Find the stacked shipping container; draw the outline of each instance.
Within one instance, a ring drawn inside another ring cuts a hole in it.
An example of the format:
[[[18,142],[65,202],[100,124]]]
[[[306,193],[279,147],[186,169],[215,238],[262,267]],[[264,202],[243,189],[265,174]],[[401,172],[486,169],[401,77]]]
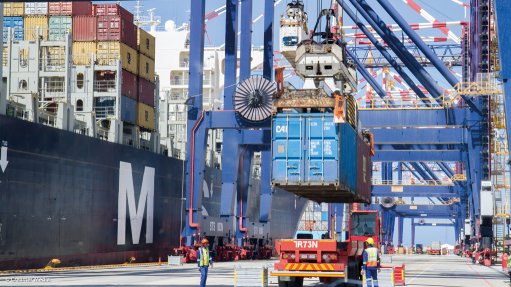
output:
[[[4,27],[13,29],[13,40],[36,40],[39,34],[42,40],[63,41],[68,33],[72,32],[72,46],[73,64],[78,65],[91,65],[94,59],[98,65],[116,65],[117,61],[121,59],[122,69],[120,75],[110,74],[99,76],[94,81],[104,81],[115,82],[115,77],[121,77],[121,120],[138,125],[147,130],[155,130],[154,110],[155,104],[155,38],[145,31],[136,27],[133,15],[118,4],[100,4],[94,5],[90,2],[38,2],[34,3],[8,2],[4,4]],[[8,30],[4,29],[3,40],[6,43]]]
[[[139,87],[138,91],[139,111],[138,124],[149,129],[154,129],[155,123],[147,120],[151,118],[151,114],[154,114],[155,98],[155,61],[154,63],[155,55],[155,38],[147,32],[139,28],[137,31],[137,49],[139,53],[138,70],[138,87]]]

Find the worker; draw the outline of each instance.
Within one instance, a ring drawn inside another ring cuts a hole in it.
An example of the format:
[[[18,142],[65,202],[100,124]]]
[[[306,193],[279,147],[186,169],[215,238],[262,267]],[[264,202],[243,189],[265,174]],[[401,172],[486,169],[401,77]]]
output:
[[[200,273],[201,273],[200,287],[205,287],[207,278],[208,270],[209,267],[213,268],[213,261],[208,248],[209,244],[209,242],[205,237],[201,242],[202,246],[198,248],[197,257],[197,261]]]
[[[380,260],[379,256],[378,249],[374,247],[375,243],[373,238],[369,238],[366,240],[367,246],[363,253],[363,269],[366,279],[368,287],[378,287],[378,282],[377,273],[380,268]]]

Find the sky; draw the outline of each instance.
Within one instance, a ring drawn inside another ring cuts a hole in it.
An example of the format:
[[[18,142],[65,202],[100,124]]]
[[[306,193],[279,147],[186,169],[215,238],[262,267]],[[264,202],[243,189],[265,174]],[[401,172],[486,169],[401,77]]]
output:
[[[156,15],[160,16],[162,21],[162,28],[166,20],[173,20],[177,26],[189,21],[190,3],[198,0],[141,0],[142,12],[152,8],[156,8]],[[454,21],[467,20],[464,8],[450,0],[416,0],[414,1],[439,21]],[[455,244],[454,229],[450,227],[416,227],[416,243],[421,243],[427,246],[433,241],[440,241],[444,243]],[[218,46],[224,44],[225,30],[225,14],[207,23],[206,45]],[[401,0],[388,0],[394,6],[409,23],[423,23],[427,21],[416,13]],[[323,8],[327,8],[332,0],[303,0],[309,17],[309,27],[313,27],[317,13],[317,3],[322,2]],[[262,46],[263,40],[263,21],[261,20],[253,25],[253,46]],[[291,0],[283,0],[275,9],[275,47],[278,47],[278,20],[285,10],[286,5]],[[388,23],[394,23],[379,5],[376,0],[367,0],[373,7],[382,19]],[[404,230],[404,245],[411,246],[411,228],[410,219],[405,219]],[[253,19],[262,13],[264,9],[264,0],[253,0]],[[207,0],[206,13],[225,5],[225,0]],[[437,28],[419,32],[423,36],[431,36],[442,37],[444,36]],[[134,13],[135,1],[122,1],[121,5]],[[461,28],[451,27],[452,31],[459,36]],[[396,225],[394,242],[397,242],[397,222]],[[345,25],[354,25],[347,18]],[[438,73],[432,72],[433,77],[439,77]],[[462,1],[468,4],[468,0]]]

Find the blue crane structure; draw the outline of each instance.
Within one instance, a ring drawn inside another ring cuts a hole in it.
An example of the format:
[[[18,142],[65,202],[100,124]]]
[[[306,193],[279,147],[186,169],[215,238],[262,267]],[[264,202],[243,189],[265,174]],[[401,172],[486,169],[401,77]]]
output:
[[[373,133],[375,145],[374,162],[381,166],[381,182],[374,182],[372,189],[373,204],[365,208],[380,210],[382,215],[383,243],[392,245],[397,218],[398,244],[403,242],[404,218],[412,218],[412,236],[417,226],[435,226],[423,220],[433,218],[449,219],[449,223],[435,225],[453,226],[456,240],[465,235],[477,239],[479,227],[481,181],[490,179],[489,141],[490,137],[488,97],[460,95],[461,99],[457,105],[450,104],[445,98],[437,82],[424,66],[433,67],[455,89],[460,83],[445,64],[463,67],[463,82],[476,81],[477,74],[492,72],[486,40],[488,27],[482,14],[494,1],[499,35],[501,73],[507,102],[511,101],[511,69],[506,63],[511,60],[511,51],[503,47],[511,47],[510,26],[511,3],[507,0],[471,0],[470,37],[464,37],[461,45],[426,45],[387,0],[376,0],[412,41],[413,45],[403,43],[373,9],[374,4],[364,0],[338,0],[337,2],[374,45],[378,54],[375,61],[368,62],[368,48],[348,47],[347,52],[359,71],[381,98],[388,98],[386,93],[365,68],[389,66],[395,69],[417,95],[421,104],[413,109],[392,104],[384,108],[360,109],[359,115],[362,125]],[[252,40],[252,12],[253,0],[226,0],[224,107],[222,111],[204,111],[202,107],[202,73],[204,57],[204,17],[206,0],[196,0],[191,8],[190,43],[190,71],[188,111],[188,140],[186,168],[186,224],[182,234],[185,245],[192,245],[195,236],[200,235],[199,208],[207,133],[208,129],[223,129],[221,216],[237,218],[236,237],[238,245],[246,235],[245,213],[248,187],[239,185],[240,181],[248,184],[246,169],[250,166],[251,155],[256,151],[261,151],[260,222],[268,222],[272,196],[270,181],[271,159],[271,122],[267,120],[258,122],[248,121],[241,116],[232,103],[237,84],[251,77],[250,69]],[[274,26],[274,0],[264,0],[264,52],[263,77],[269,80],[273,78]],[[335,229],[339,232],[342,219],[342,206],[334,204],[337,217]],[[406,171],[423,184],[404,183],[403,175]],[[234,214],[235,197],[240,201],[238,214]],[[414,203],[419,198],[429,199],[430,204]],[[383,45],[374,36],[372,30],[387,44]],[[467,218],[470,222],[470,230],[464,230]],[[511,126],[511,117],[506,116],[507,125]],[[510,105],[506,105],[507,114],[511,115]],[[418,85],[425,86],[428,96]],[[364,21],[372,27],[370,32]],[[402,198],[413,199],[407,203]],[[240,36],[238,44],[238,26]],[[239,78],[237,73],[239,60]]]

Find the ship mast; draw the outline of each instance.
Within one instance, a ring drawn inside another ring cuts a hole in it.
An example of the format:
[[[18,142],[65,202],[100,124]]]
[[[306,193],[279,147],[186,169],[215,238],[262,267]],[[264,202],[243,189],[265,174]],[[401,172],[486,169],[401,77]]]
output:
[[[156,32],[156,27],[161,23],[161,19],[160,16],[155,16],[155,8],[148,9],[147,11],[149,15],[148,17],[146,16],[142,16],[142,7],[143,7],[140,0],[137,0],[135,6],[135,12],[134,23],[139,27],[149,26],[150,28],[150,32]]]

